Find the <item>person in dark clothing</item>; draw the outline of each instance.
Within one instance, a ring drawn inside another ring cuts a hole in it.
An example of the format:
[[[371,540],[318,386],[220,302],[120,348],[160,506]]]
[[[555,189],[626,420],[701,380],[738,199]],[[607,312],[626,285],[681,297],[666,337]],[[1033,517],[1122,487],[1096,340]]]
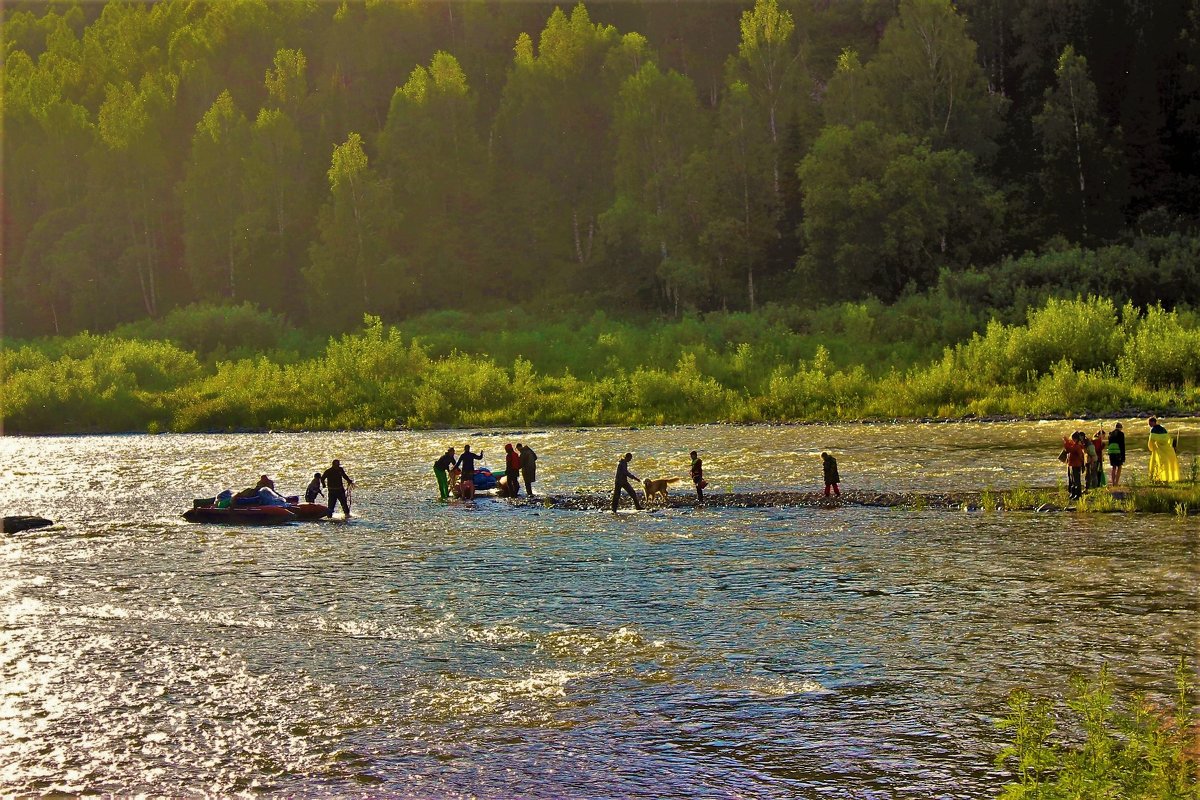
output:
[[[441,500],[448,500],[449,496],[448,471],[455,463],[455,451],[452,446],[440,457],[433,464],[433,469],[438,485]]]
[[[475,461],[484,459],[483,452],[476,453],[472,452],[469,445],[466,445],[463,452],[456,461],[456,465],[461,471],[461,481],[473,481],[473,476],[475,469]]]
[[[346,484],[353,488],[354,482],[342,468],[339,460],[334,459],[331,466],[322,475],[322,479],[328,490],[328,516],[332,517],[335,505],[340,502],[345,518],[349,519],[351,515],[349,503],[346,491]]]
[[[632,453],[626,453],[618,463],[615,476],[615,482],[612,500],[612,513],[616,514],[621,490],[626,491],[632,499],[636,509],[641,511],[641,506],[636,493],[630,483],[630,479],[639,480],[637,476],[629,470],[629,463],[632,459]]]
[[[1125,435],[1119,421],[1109,436],[1109,442],[1107,450],[1110,466],[1110,486],[1114,487],[1118,486],[1126,454]]]
[[[689,453],[691,460],[690,475],[695,487],[698,501],[701,505],[704,501],[703,490],[707,484],[703,477],[703,464],[696,451],[692,451]]]
[[[322,490],[323,484],[321,473],[317,472],[314,475],[312,480],[306,489],[304,497],[306,503],[315,503],[317,497],[324,494]]]
[[[506,466],[505,467],[505,495],[512,497],[517,497],[519,492],[519,483],[521,463],[520,455],[516,452],[512,444],[510,443],[504,445]]]
[[[840,497],[840,489],[839,487],[840,479],[837,462],[835,458],[826,452],[822,452],[824,483],[825,483],[824,494],[826,497],[830,496],[831,489],[835,497]]]
[[[525,485],[527,497],[531,498],[535,495],[532,490],[532,484],[536,479],[536,464],[537,456],[532,448],[522,443],[516,444],[520,455],[520,464],[521,472]]]

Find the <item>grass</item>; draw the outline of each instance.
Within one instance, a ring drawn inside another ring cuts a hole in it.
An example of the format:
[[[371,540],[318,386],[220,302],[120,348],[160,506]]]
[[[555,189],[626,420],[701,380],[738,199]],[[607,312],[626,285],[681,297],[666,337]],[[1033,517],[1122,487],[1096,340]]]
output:
[[[1101,489],[1091,489],[1078,502],[1076,507],[1078,511],[1096,513],[1118,512],[1127,513],[1135,510],[1133,497],[1128,496],[1122,497]]]
[[[1184,516],[1200,508],[1200,485],[1188,485],[1179,484],[1172,486],[1140,486],[1129,494],[1132,510],[1140,512],[1176,514]]]
[[[1174,677],[1174,693],[1167,699],[1155,699],[1142,692],[1119,698],[1111,675],[1106,667],[1092,680],[1079,675],[1070,680],[1067,700],[1060,704],[1019,689],[1008,696],[1006,716],[997,721],[997,727],[1008,734],[1009,742],[996,757],[996,766],[1008,770],[1011,778],[999,796],[1002,800],[1063,800],[1081,798],[1138,798],[1161,800],[1200,800],[1200,730],[1193,712],[1195,701],[1193,675],[1185,659],[1181,658]]]
[[[1031,489],[1024,485],[1000,494],[1000,503],[1002,508],[1007,511],[1024,511],[1035,510],[1044,506],[1051,506],[1066,507],[1068,499],[1066,489],[1061,485],[1055,490],[1043,489]]]

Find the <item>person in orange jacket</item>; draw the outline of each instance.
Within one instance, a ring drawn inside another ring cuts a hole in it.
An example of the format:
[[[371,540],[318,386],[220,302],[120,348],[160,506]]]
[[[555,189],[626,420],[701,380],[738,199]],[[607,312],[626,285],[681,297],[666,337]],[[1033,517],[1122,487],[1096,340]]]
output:
[[[1068,475],[1068,491],[1070,499],[1079,499],[1082,495],[1082,473],[1086,457],[1086,447],[1084,443],[1087,435],[1077,431],[1070,437],[1063,437],[1063,449],[1067,454],[1066,462]]]

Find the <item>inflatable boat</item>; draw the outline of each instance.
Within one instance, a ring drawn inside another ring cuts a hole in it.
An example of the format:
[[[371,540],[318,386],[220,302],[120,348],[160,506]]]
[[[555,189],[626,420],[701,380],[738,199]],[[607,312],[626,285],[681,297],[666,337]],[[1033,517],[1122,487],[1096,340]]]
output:
[[[191,522],[267,525],[288,523],[301,518],[286,506],[243,506],[217,507],[212,498],[194,501],[194,506],[183,514],[184,519]]]

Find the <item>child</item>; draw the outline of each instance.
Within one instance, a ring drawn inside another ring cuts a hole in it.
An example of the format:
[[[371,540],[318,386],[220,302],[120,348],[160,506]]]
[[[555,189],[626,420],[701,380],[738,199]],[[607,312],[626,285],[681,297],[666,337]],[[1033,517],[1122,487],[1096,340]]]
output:
[[[825,488],[824,493],[827,498],[832,488],[834,496],[840,497],[840,491],[839,486],[840,480],[836,458],[825,452],[822,453]]]
[[[322,488],[322,480],[321,473],[317,472],[306,489],[305,494],[305,502],[310,504],[315,503],[316,499],[319,495],[323,495]]]

